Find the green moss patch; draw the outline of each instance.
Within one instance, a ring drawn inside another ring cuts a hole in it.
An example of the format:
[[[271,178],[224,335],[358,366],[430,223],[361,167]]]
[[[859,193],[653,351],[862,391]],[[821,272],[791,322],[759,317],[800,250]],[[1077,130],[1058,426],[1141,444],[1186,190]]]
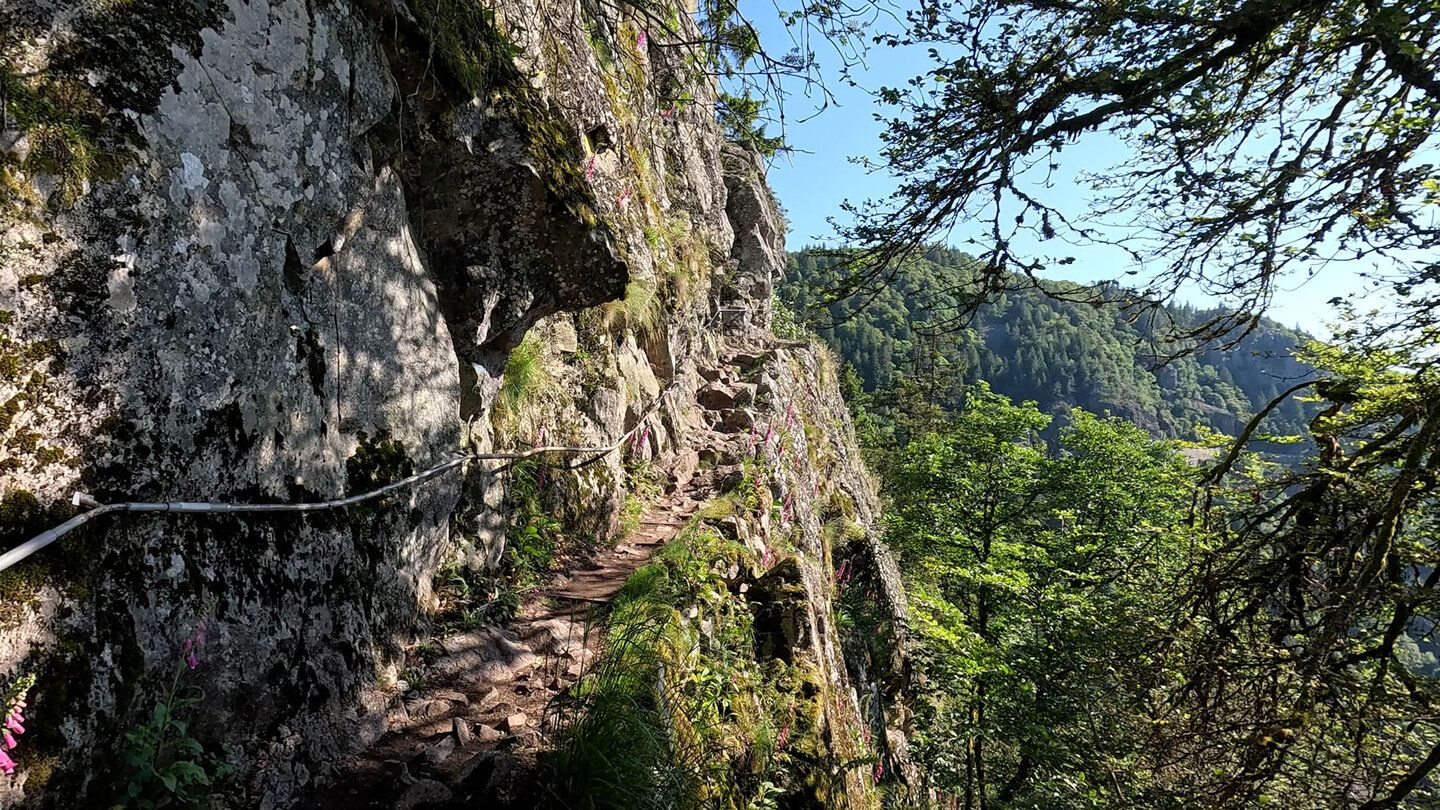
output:
[[[0,498],[0,550],[6,550],[31,537],[62,522],[69,517],[71,509],[67,503],[57,503],[46,506],[30,491],[16,489]],[[18,619],[24,606],[32,604],[40,587],[54,579],[54,571],[46,562],[31,558],[0,572],[0,626],[10,625]]]
[[[414,466],[403,443],[390,437],[388,432],[382,432],[373,437],[364,432],[357,433],[359,444],[354,454],[346,461],[348,495],[356,495],[371,491],[414,474]]]
[[[577,156],[584,150],[569,126],[551,111],[540,93],[535,90],[513,62],[521,50],[502,33],[495,10],[476,0],[412,0],[411,4],[442,65],[468,95],[486,100],[499,112],[512,120],[520,131],[537,170],[551,192],[564,202],[569,211],[592,228],[601,223]]]
[[[2,404],[0,404],[0,435],[9,429],[14,419],[19,413],[25,398],[25,394],[16,394]]]
[[[114,179],[128,159],[135,127],[122,111],[152,112],[163,90],[170,85],[181,66],[171,53],[174,46],[194,52],[202,46],[199,33],[205,26],[219,26],[222,4],[197,4],[188,0],[125,0],[94,4],[71,21],[69,33],[49,55],[45,69],[35,74],[20,70],[9,54],[0,54],[0,96],[6,99],[6,119],[29,139],[30,149],[23,161],[0,156],[0,179],[6,187],[23,192],[27,191],[14,173],[52,175],[61,185],[51,204],[72,205],[84,191],[86,181]]]
[[[48,580],[48,571],[39,563],[26,561],[0,572],[0,627],[14,627],[22,617],[26,608],[36,604],[36,596],[40,588]]]

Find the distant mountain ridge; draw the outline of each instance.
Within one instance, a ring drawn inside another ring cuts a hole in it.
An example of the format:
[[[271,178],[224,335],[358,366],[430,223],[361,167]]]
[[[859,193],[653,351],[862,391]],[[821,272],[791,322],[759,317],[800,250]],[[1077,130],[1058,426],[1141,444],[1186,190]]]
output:
[[[938,362],[962,374],[964,382],[988,381],[993,389],[1017,401],[1035,400],[1043,411],[1059,414],[1073,407],[1124,417],[1158,437],[1191,438],[1202,425],[1234,436],[1254,414],[1292,384],[1315,374],[1313,368],[1293,356],[1309,335],[1265,319],[1234,351],[1209,351],[1179,358],[1155,370],[1145,350],[1151,337],[1145,321],[1135,322],[1119,309],[1052,299],[1036,292],[1006,293],[981,309],[969,328],[946,339],[926,338],[917,329],[952,302],[936,291],[951,287],[974,259],[960,251],[936,248],[849,320],[831,329],[825,324],[843,314],[837,305],[826,311],[818,293],[830,279],[830,260],[806,250],[790,254],[777,295],[858,371],[867,391],[885,388],[922,365]],[[1291,398],[1277,407],[1260,427],[1267,433],[1301,434],[1310,415],[1308,406]],[[1203,323],[1217,312],[1182,306],[1166,308],[1168,316],[1181,326]]]

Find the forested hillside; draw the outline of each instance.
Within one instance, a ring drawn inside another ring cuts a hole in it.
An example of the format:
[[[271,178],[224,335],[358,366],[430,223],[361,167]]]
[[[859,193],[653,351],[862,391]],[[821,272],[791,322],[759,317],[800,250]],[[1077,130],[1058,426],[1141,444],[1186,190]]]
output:
[[[833,326],[843,312],[838,304],[827,309],[821,301],[833,261],[805,249],[790,255],[779,295],[858,371],[867,392],[887,388],[902,376],[949,374],[954,392],[983,379],[996,391],[1017,401],[1034,400],[1045,414],[1064,414],[1074,407],[1124,417],[1157,436],[1191,438],[1199,425],[1236,435],[1251,416],[1291,385],[1313,374],[1313,369],[1292,356],[1307,335],[1266,320],[1233,351],[1213,351],[1177,358],[1157,368],[1154,356],[1168,348],[1155,343],[1158,325],[1152,316],[1137,318],[1116,307],[1098,307],[1026,292],[1004,294],[982,307],[969,330],[927,337],[924,325],[956,304],[943,290],[954,288],[972,259],[960,251],[938,248],[883,290],[853,317]],[[1291,398],[1276,408],[1261,430],[1285,436],[1304,433],[1307,405]],[[1183,328],[1208,321],[1217,313],[1186,307],[1165,308],[1164,325]]]

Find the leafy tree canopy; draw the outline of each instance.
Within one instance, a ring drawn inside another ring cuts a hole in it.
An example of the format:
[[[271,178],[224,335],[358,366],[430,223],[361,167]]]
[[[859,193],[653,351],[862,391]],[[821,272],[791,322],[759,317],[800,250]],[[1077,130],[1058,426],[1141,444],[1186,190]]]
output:
[[[1229,309],[1211,322],[1179,331],[1206,339],[1255,326],[1283,275],[1311,276],[1339,262],[1380,268],[1366,271],[1395,304],[1354,324],[1352,336],[1393,346],[1435,342],[1440,291],[1440,184],[1434,162],[1440,106],[1440,7],[1432,0],[1225,0],[923,0],[908,13],[902,30],[873,38],[886,47],[927,47],[934,66],[902,87],[883,87],[876,95],[886,109],[882,163],[900,182],[890,199],[850,206],[855,224],[841,229],[844,242],[862,247],[837,295],[872,292],[898,276],[906,262],[962,224],[984,223],[974,241],[983,271],[955,288],[955,318],[969,317],[971,305],[1001,290],[1029,286],[1068,296],[1034,277],[1051,263],[1069,262],[1064,242],[1117,244],[1130,252],[1143,275],[1140,302],[1171,300],[1184,287],[1226,298]],[[1078,139],[1115,138],[1132,154],[1122,166],[1091,171],[1094,209],[1082,218],[1053,206],[1033,184],[1061,168]]]

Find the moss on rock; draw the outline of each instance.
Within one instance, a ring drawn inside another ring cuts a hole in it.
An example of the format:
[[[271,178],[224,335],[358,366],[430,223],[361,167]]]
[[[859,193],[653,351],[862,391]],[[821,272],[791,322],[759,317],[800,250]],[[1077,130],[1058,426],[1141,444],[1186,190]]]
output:
[[[373,437],[362,431],[357,434],[358,447],[346,462],[348,493],[354,495],[368,492],[413,474],[414,467],[403,442],[391,438],[387,432],[382,432]]]
[[[495,10],[475,0],[412,0],[411,4],[443,65],[468,95],[489,102],[497,111],[512,120],[520,131],[536,169],[551,193],[564,202],[568,210],[592,229],[601,223],[582,169],[575,157],[583,151],[571,128],[556,115],[515,64],[514,58],[522,52],[502,31]]]
[[[174,47],[197,52],[201,46],[200,30],[220,23],[223,4],[199,4],[185,0],[131,0],[93,4],[71,19],[39,71],[22,70],[13,49],[0,49],[0,96],[6,99],[6,120],[27,138],[30,146],[22,159],[13,154],[0,154],[0,184],[17,192],[15,199],[39,202],[21,177],[52,176],[58,181],[57,193],[50,196],[50,205],[71,206],[85,193],[91,181],[115,179],[130,158],[135,131],[133,120],[125,111],[153,112],[162,92],[169,87],[181,65],[173,54]]]
[[[0,404],[0,433],[7,431],[13,422],[14,418],[19,414],[22,404],[25,398],[24,394],[16,394],[2,404]]]

